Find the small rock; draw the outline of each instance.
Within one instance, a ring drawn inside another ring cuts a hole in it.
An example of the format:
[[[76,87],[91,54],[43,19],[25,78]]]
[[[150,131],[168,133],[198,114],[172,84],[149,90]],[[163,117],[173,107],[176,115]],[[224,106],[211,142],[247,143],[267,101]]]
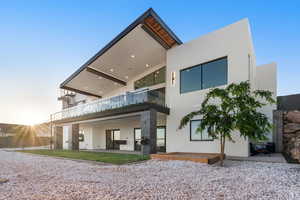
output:
[[[9,180],[8,179],[0,178],[0,184],[5,183],[7,183]]]
[[[289,123],[285,125],[284,126],[284,133],[292,133],[296,132],[300,130],[300,124],[294,123]]]
[[[300,112],[298,111],[290,111],[292,112],[288,112],[286,116],[287,120],[294,123],[300,123]]]

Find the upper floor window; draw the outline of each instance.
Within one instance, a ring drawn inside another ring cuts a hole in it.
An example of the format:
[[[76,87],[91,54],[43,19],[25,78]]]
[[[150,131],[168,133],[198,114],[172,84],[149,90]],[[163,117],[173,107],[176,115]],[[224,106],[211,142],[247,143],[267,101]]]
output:
[[[163,83],[165,82],[166,72],[166,67],[163,67],[149,74],[138,80],[134,82],[134,88],[136,89],[148,87],[158,84]]]
[[[213,61],[202,64],[197,65],[180,71],[180,93],[185,93],[218,86],[227,84],[227,74],[228,68],[227,57],[223,58],[221,58]]]

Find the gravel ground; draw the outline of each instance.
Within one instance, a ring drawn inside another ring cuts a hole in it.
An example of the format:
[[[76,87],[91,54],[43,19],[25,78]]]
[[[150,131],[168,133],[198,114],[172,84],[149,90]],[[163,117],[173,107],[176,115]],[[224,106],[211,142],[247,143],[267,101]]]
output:
[[[65,199],[80,200],[92,199],[90,200],[121,199],[228,199],[300,199],[300,165],[266,163],[256,162],[226,161],[226,166],[222,167],[183,161],[157,161],[153,160],[137,164],[117,166],[104,166],[72,161],[19,153],[0,151],[0,178],[8,178],[10,182],[0,184],[0,200],[8,199],[17,200],[61,200]]]

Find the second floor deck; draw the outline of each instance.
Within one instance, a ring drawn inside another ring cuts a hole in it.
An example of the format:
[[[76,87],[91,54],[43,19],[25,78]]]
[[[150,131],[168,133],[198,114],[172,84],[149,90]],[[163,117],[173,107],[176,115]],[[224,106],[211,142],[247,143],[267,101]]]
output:
[[[70,119],[74,119],[85,116],[99,113],[112,110],[123,109],[140,105],[148,105],[159,106],[157,107],[168,109],[165,103],[165,93],[160,91],[154,90],[143,90],[139,91],[128,92],[124,94],[108,98],[99,99],[91,102],[78,105],[70,108],[64,109],[51,115],[51,122],[64,121],[69,121]]]

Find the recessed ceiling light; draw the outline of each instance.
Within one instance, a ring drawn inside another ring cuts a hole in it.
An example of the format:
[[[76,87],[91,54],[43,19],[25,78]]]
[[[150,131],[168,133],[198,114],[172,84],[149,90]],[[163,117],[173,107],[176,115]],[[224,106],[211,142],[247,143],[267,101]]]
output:
[[[146,67],[149,67],[151,65],[147,64],[146,63]]]
[[[126,76],[124,77],[127,79],[130,77]]]
[[[112,68],[109,70],[112,72],[114,72],[114,69]]]
[[[114,85],[117,85],[117,83],[114,83]]]
[[[135,58],[135,55],[133,54],[130,55],[131,58]]]
[[[97,78],[101,80],[103,78],[100,76]]]

